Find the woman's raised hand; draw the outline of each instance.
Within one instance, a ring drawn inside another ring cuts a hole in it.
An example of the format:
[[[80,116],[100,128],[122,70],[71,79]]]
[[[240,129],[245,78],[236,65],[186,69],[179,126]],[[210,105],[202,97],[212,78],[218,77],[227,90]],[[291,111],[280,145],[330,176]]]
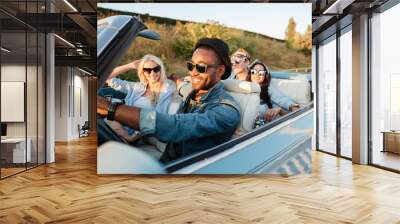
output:
[[[136,60],[127,64],[122,65],[115,68],[114,68],[107,81],[107,83],[113,78],[125,73],[132,69],[137,70],[138,67],[141,60],[142,59],[137,59],[139,60]]]
[[[132,62],[130,64],[131,69],[137,70],[141,61],[141,59],[137,59],[139,60],[135,60]]]

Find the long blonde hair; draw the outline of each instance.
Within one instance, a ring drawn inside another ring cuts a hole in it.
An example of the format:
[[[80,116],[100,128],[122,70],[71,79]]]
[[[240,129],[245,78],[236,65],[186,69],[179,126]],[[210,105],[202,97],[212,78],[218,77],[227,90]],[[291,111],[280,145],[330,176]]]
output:
[[[148,85],[148,81],[145,76],[143,71],[144,63],[150,61],[152,61],[161,67],[160,74],[160,79],[159,81],[161,85],[159,86],[161,87],[163,85],[167,78],[165,68],[163,63],[160,58],[150,54],[146,54],[148,55],[143,56],[140,63],[139,62],[138,71],[138,75],[141,83],[142,83],[146,86]],[[160,92],[152,92],[151,90],[150,100],[154,106],[155,105],[156,105],[160,96]],[[158,90],[161,91],[161,90],[162,89]]]
[[[148,61],[152,61],[160,66],[161,68],[160,74],[161,74],[160,78],[160,82],[163,83],[167,78],[165,68],[163,63],[160,58],[150,54],[146,54],[148,55],[143,56],[140,63],[139,62],[138,71],[138,75],[140,82],[146,85],[148,84],[148,82],[144,74],[143,69],[144,63]]]

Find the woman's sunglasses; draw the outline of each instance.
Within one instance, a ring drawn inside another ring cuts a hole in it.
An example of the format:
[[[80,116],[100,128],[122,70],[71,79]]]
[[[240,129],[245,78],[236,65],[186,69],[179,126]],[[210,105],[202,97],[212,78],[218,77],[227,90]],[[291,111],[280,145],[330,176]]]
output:
[[[260,71],[253,69],[250,70],[251,75],[265,76],[266,72],[265,70],[258,70]]]
[[[161,67],[162,66],[158,65],[152,68],[143,68],[144,73],[151,74],[152,71],[154,71],[154,73],[157,73],[161,71]]]
[[[219,64],[215,64],[209,65],[203,63],[195,64],[189,61],[188,63],[187,61],[187,69],[190,71],[192,71],[195,67],[196,69],[199,73],[206,73],[207,69],[210,67],[216,67],[220,66]]]

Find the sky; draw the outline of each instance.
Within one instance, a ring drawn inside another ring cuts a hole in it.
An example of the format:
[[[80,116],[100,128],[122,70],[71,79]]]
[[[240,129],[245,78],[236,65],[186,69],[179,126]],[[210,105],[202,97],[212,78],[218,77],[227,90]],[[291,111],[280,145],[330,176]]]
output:
[[[228,27],[241,29],[258,33],[280,39],[284,39],[285,31],[290,17],[293,17],[297,25],[296,28],[297,32],[304,33],[308,25],[311,25],[311,3],[258,3],[98,3],[99,7],[144,14],[148,13],[153,16],[165,17],[175,19],[198,22],[206,22],[210,20],[216,21]]]

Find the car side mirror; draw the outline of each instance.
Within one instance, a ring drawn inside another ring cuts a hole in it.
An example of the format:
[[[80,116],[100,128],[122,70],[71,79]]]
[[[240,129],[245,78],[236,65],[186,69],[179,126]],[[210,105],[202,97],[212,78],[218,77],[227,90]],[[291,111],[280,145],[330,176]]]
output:
[[[138,33],[138,37],[139,36],[149,39],[156,40],[160,40],[160,35],[154,31],[147,29],[141,31]]]

